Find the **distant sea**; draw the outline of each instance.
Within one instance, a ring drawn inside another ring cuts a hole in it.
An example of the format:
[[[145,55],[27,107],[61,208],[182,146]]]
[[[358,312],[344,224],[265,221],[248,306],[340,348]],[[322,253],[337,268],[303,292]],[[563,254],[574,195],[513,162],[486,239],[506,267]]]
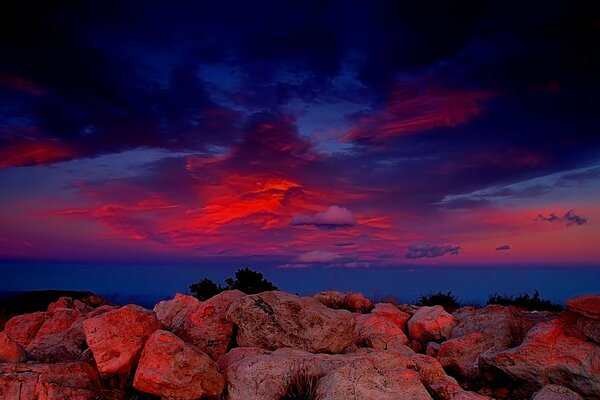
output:
[[[461,267],[451,266],[389,266],[378,268],[318,268],[296,269],[255,268],[283,290],[302,295],[310,295],[323,290],[358,291],[377,299],[393,296],[403,302],[412,303],[422,294],[451,291],[464,303],[484,304],[490,294],[514,295],[538,290],[543,298],[559,303],[572,296],[587,293],[600,293],[600,266],[579,267],[501,266]],[[196,265],[168,264],[99,264],[28,262],[0,262],[0,291],[6,295],[13,292],[48,289],[89,290],[119,304],[133,302],[149,307],[158,301],[172,297],[177,292],[186,292],[188,285],[205,277],[221,283],[228,277],[233,275],[235,268],[225,267],[204,267]]]

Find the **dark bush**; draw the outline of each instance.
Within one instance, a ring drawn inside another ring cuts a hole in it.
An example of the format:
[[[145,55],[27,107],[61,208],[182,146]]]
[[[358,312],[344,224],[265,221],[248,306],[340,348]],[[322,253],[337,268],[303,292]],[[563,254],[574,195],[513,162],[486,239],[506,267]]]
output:
[[[515,296],[505,296],[497,294],[498,293],[489,296],[487,302],[488,305],[493,304],[508,306],[510,305],[531,311],[559,311],[563,309],[561,305],[552,302],[541,298],[538,289],[531,296],[528,294],[522,294]]]
[[[203,279],[196,283],[189,285],[189,289],[192,295],[202,301],[204,301],[220,293],[226,289],[218,284],[207,278],[203,278]]]
[[[415,305],[422,306],[430,306],[439,305],[443,307],[447,312],[453,312],[457,309],[461,307],[461,304],[456,296],[451,293],[453,292],[449,291],[445,293],[441,292],[436,293],[432,293],[425,295],[421,294]]]
[[[286,391],[278,400],[318,400],[320,396],[317,396],[316,390],[317,384],[321,376],[309,373],[306,369],[299,369],[290,375],[287,386]]]
[[[265,279],[262,273],[254,271],[248,268],[238,269],[235,273],[235,278],[227,278],[225,281],[226,285],[222,286],[214,282],[208,278],[204,278],[200,281],[189,285],[189,289],[192,295],[202,301],[206,300],[220,293],[225,290],[238,290],[246,294],[254,294],[266,291],[274,290],[278,290],[277,286]]]

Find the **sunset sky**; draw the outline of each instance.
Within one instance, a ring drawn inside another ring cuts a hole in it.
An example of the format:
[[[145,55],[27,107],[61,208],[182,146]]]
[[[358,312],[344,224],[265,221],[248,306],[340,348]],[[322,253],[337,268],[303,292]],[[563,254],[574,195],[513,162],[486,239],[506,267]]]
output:
[[[593,2],[563,1],[518,2],[482,1],[408,2],[296,1],[191,2],[93,1],[42,2],[36,7],[17,1],[0,14],[0,260],[147,262],[184,262],[267,265],[283,268],[366,267],[410,265],[600,265],[600,14]]]

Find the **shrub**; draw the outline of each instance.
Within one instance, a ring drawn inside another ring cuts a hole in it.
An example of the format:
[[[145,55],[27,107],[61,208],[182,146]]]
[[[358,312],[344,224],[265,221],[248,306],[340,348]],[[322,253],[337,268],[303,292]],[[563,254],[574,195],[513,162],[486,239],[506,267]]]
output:
[[[457,309],[461,307],[461,303],[455,295],[453,295],[451,291],[445,293],[441,292],[436,293],[432,293],[425,295],[421,294],[419,298],[416,303],[416,305],[421,306],[432,306],[439,305],[443,307],[447,312],[453,312]]]
[[[488,297],[487,304],[497,304],[507,306],[511,305],[531,311],[561,311],[563,306],[541,298],[538,289],[531,296],[528,294],[521,294],[516,296],[504,296],[496,293]]]
[[[317,383],[321,377],[320,375],[312,374],[306,369],[302,368],[297,370],[289,376],[285,393],[277,400],[318,400],[319,398],[316,392]]]
[[[226,285],[222,286],[214,282],[208,278],[204,278],[198,282],[189,285],[189,289],[192,295],[202,301],[204,301],[220,293],[225,290],[239,290],[246,294],[254,294],[266,291],[274,290],[278,290],[277,286],[265,279],[262,273],[254,271],[248,268],[238,269],[235,273],[235,279],[229,277],[225,281]]]

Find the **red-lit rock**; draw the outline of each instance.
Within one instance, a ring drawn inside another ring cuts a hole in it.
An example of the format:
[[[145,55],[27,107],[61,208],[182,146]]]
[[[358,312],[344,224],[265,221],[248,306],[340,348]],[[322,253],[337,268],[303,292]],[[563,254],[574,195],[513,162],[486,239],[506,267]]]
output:
[[[600,393],[600,346],[591,342],[584,341],[577,337],[570,336],[565,334],[567,326],[563,321],[557,319],[549,322],[541,323],[530,330],[524,341],[520,346],[493,355],[481,354],[480,362],[484,368],[492,367],[501,370],[504,374],[525,383],[534,388],[539,388],[547,384],[551,383],[567,386],[575,390],[582,395],[593,398]]]
[[[28,356],[24,348],[16,342],[9,336],[4,332],[0,332],[0,363],[21,363],[27,361]]]
[[[198,347],[214,360],[227,352],[233,335],[233,323],[226,318],[227,312],[232,303],[245,295],[241,292],[236,290],[222,292],[206,301],[202,302],[191,296],[177,294],[174,299],[158,303],[155,307],[157,317],[165,328],[173,332],[186,341]]]
[[[566,305],[567,309],[584,316],[596,320],[600,320],[600,295],[588,295],[584,296],[580,296],[569,299],[566,301]]]
[[[243,297],[231,305],[227,318],[238,326],[237,342],[239,346],[273,349],[288,347],[314,352],[340,353],[354,342],[355,321],[351,313],[345,310],[333,310],[324,306],[311,297],[301,297],[278,291],[271,291]]]
[[[373,309],[373,303],[361,293],[353,293],[347,295],[344,300],[344,306],[343,308],[348,310],[352,312],[363,313],[367,313]]]
[[[346,297],[346,294],[341,292],[335,291],[324,291],[319,293],[314,296],[315,300],[329,308],[336,309],[344,309],[344,301]]]
[[[381,303],[369,314],[355,314],[356,322],[356,337],[355,344],[359,347],[367,347],[382,350],[398,351],[403,352],[407,351],[407,345],[409,342],[405,335],[404,330],[408,315],[399,310],[394,305]]]
[[[155,317],[154,313],[139,306],[130,304],[121,308],[113,310],[92,318],[86,319],[83,323],[83,327],[86,341],[93,354],[97,368],[103,378],[119,375],[124,375],[130,372],[139,357],[145,342],[150,335],[160,328],[160,324]]]
[[[449,338],[453,329],[457,323],[456,319],[452,315],[447,313],[441,306],[435,306],[431,307],[422,307],[413,314],[407,324],[410,338],[422,344],[425,344],[431,341],[437,341]]]
[[[35,336],[42,336],[50,334],[59,333],[69,328],[77,320],[83,315],[81,312],[73,309],[63,308],[55,308],[52,313],[47,313],[46,318]]]
[[[137,390],[167,399],[178,400],[192,400],[202,398],[220,398],[225,385],[224,377],[219,373],[216,363],[207,355],[197,348],[184,342],[172,333],[159,329],[148,338],[138,364],[133,384]]]
[[[5,324],[4,332],[22,346],[26,348],[33,339],[34,339],[41,327],[47,317],[47,312],[36,312],[34,313],[19,315],[12,318]]]
[[[0,364],[0,398],[9,400],[62,400],[66,399],[75,400],[95,400],[101,396],[101,388],[97,373],[89,364],[80,362],[78,363],[52,364]]]
[[[532,400],[583,400],[581,396],[575,392],[563,386],[557,385],[545,385],[541,390],[534,394]]]

